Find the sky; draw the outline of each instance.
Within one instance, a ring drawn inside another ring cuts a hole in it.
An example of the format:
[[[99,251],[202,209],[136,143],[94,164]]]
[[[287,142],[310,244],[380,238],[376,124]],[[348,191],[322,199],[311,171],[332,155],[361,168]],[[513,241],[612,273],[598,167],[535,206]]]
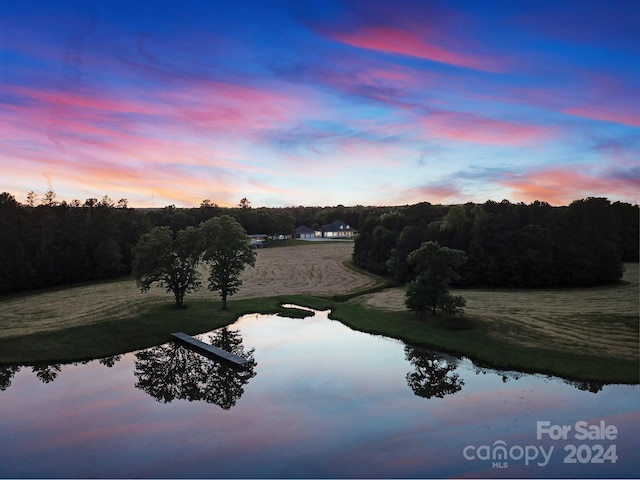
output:
[[[231,207],[246,197],[254,207],[361,205],[452,204],[492,200],[530,203],[537,200],[560,206],[592,195],[635,204],[640,201],[640,0],[460,1],[237,0],[0,1],[0,189],[24,204],[28,192],[55,191],[57,201],[93,198],[127,199],[131,207],[197,207],[204,200]]]

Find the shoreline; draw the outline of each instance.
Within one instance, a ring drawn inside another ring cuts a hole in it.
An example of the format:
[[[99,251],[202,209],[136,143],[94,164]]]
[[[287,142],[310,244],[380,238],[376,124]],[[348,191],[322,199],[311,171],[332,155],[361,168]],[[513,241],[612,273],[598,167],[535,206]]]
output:
[[[294,304],[318,310],[332,309],[330,318],[358,331],[397,339],[411,345],[468,358],[478,366],[499,370],[556,376],[568,380],[609,384],[640,384],[638,361],[634,361],[536,348],[526,348],[490,338],[487,327],[472,320],[473,328],[461,330],[443,328],[437,321],[420,321],[411,314],[370,309],[351,302],[340,302],[326,298],[304,295],[287,295],[274,297],[237,300],[229,303],[229,311],[219,311],[219,302],[192,302],[188,308],[177,309],[167,305],[155,305],[136,319],[122,319],[47,333],[0,339],[0,366],[72,363],[119,355],[159,345],[171,341],[170,333],[178,329],[194,335],[231,325],[242,315],[254,313],[287,315],[292,312],[282,304]]]
[[[410,344],[470,358],[481,364],[503,369],[556,374],[564,378],[610,382],[639,383],[638,282],[639,264],[626,264],[625,283],[615,286],[584,289],[543,291],[467,290],[460,292],[467,300],[464,317],[474,327],[468,330],[457,330],[437,327],[447,317],[439,315],[422,323],[403,307],[403,289],[393,288],[383,279],[362,271],[350,264],[353,242],[295,242],[290,245],[260,250],[256,268],[245,271],[241,290],[229,300],[230,312],[220,312],[218,295],[204,289],[189,295],[184,309],[174,309],[169,296],[160,287],[142,295],[130,278],[80,285],[0,298],[0,365],[79,361],[119,354],[165,343],[173,331],[197,334],[231,324],[243,313],[276,313],[286,311],[278,303],[295,303],[318,309],[332,307],[332,317],[357,330],[397,338]]]

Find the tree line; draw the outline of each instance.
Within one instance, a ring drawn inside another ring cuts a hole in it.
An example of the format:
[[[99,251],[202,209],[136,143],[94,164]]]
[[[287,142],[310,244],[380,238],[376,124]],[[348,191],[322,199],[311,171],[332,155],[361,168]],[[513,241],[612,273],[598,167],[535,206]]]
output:
[[[85,202],[61,203],[55,202],[55,195],[50,191],[39,205],[34,205],[32,196],[30,204],[21,205],[11,194],[0,193],[0,292],[9,292],[79,282],[112,278],[128,273],[131,265],[131,251],[141,234],[148,230],[149,224],[123,201],[116,203],[105,197],[100,201],[88,198]]]
[[[543,202],[513,204],[507,201],[447,206],[424,203],[401,207],[388,208],[368,215],[359,227],[359,234],[355,242],[353,260],[356,265],[372,272],[391,276],[400,283],[415,282],[418,271],[415,267],[415,252],[427,242],[435,242],[438,246],[464,252],[467,261],[460,264],[453,282],[453,286],[522,287],[534,288],[543,287],[586,286],[616,282],[622,277],[623,262],[638,262],[639,214],[638,206],[619,202],[611,202],[605,198],[586,198],[562,207],[553,207]]]
[[[40,197],[31,191],[23,204],[8,193],[0,193],[0,293],[4,293],[81,282],[114,278],[132,273],[133,251],[141,236],[160,226],[168,226],[174,235],[188,227],[197,227],[212,218],[230,214],[248,233],[291,234],[299,224],[315,228],[337,220],[345,221],[360,232],[355,244],[353,259],[355,264],[372,272],[390,275],[404,283],[415,279],[415,270],[406,258],[426,241],[436,241],[441,246],[464,251],[467,258],[454,285],[519,286],[545,286],[588,285],[613,281],[619,279],[623,261],[638,261],[638,206],[596,198],[580,200],[564,207],[554,207],[542,202],[512,204],[508,201],[450,206],[425,203],[397,207],[347,206],[339,205],[330,207],[298,206],[282,208],[253,207],[245,197],[236,207],[225,208],[205,199],[197,208],[176,208],[173,204],[162,208],[132,209],[125,198],[114,202],[108,197],[58,202],[52,190]]]
[[[316,227],[340,219],[356,225],[365,207],[322,207],[252,208],[246,197],[235,207],[225,208],[205,199],[197,208],[177,208],[173,205],[157,208],[135,209],[129,207],[126,198],[115,201],[106,196],[101,199],[89,198],[84,201],[57,202],[55,192],[49,191],[40,197],[31,191],[23,203],[7,192],[0,193],[0,293],[6,293],[81,282],[109,279],[131,274],[133,269],[133,250],[140,238],[156,227],[166,226],[174,237],[181,231],[189,227],[197,227],[208,220],[225,215],[231,216],[250,234],[291,235],[297,225]]]

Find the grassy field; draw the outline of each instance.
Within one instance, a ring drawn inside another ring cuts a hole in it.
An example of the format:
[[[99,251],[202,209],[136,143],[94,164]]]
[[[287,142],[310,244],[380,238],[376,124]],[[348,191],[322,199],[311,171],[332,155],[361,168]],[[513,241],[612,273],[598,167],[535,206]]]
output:
[[[172,297],[160,288],[152,287],[148,293],[141,294],[132,279],[123,279],[118,281],[87,285],[83,285],[0,298],[0,339],[101,323],[117,319],[134,319],[151,308],[172,302]],[[379,283],[379,280],[344,265],[350,258],[353,247],[353,242],[337,241],[319,242],[289,241],[284,247],[259,249],[255,267],[246,269],[243,275],[243,286],[231,300],[290,294],[309,294],[328,297],[369,288]],[[196,301],[213,301],[219,299],[219,295],[206,289],[207,272],[202,270],[203,289],[187,295],[184,302],[188,305]]]
[[[455,292],[467,298],[465,323],[472,328],[455,330],[443,316],[421,322],[404,309],[402,289],[386,289],[352,297],[357,293],[374,291],[382,286],[383,281],[346,266],[354,244],[346,242],[296,244],[259,251],[256,267],[246,271],[241,293],[231,298],[228,312],[220,311],[218,297],[205,289],[186,298],[187,309],[174,309],[170,295],[157,288],[146,294],[141,294],[130,279],[0,298],[0,363],[64,362],[113,355],[166,342],[171,332],[179,330],[194,334],[204,332],[232,322],[243,313],[255,312],[268,313],[281,311],[280,302],[301,304],[317,308],[333,307],[332,316],[355,329],[385,335],[471,357],[486,365],[523,370],[558,374],[569,378],[610,382],[637,383],[639,355],[638,316],[638,264],[626,264],[625,282],[615,286],[586,289],[550,290],[467,290]]]
[[[467,301],[466,315],[487,328],[491,337],[497,340],[508,338],[511,344],[526,347],[542,348],[578,354],[639,361],[639,334],[640,292],[638,264],[626,264],[622,283],[617,285],[580,289],[551,289],[529,290],[485,289],[453,290],[454,294],[464,296]],[[366,306],[398,312],[404,311],[404,289],[396,288],[361,297],[356,300]]]

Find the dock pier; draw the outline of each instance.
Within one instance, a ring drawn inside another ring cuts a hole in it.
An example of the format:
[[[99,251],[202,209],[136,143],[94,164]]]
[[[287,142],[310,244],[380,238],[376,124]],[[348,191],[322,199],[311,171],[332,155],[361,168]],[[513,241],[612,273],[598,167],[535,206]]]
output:
[[[219,348],[203,342],[188,335],[182,332],[177,332],[170,334],[174,337],[193,349],[206,356],[210,356],[212,355],[237,366],[246,366],[249,360]]]

